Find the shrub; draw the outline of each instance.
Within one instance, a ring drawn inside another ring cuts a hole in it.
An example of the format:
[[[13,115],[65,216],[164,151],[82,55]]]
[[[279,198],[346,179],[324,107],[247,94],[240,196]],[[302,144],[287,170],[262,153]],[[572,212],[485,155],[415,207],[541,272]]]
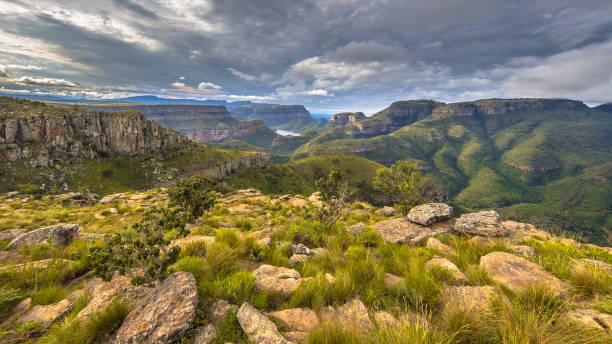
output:
[[[203,176],[193,176],[193,177],[181,179],[168,190],[169,200],[170,206],[178,206],[186,211],[196,219],[213,206],[216,196],[216,192],[212,191],[213,185],[210,180]]]
[[[374,187],[379,193],[379,197],[383,199],[383,203],[393,203],[397,210],[406,215],[411,208],[416,205],[423,202],[427,199],[427,194],[431,188],[431,183],[421,176],[420,172],[415,164],[412,164],[405,161],[398,161],[389,168],[381,168],[377,170],[373,183]]]
[[[197,281],[201,279],[207,272],[205,262],[203,258],[191,256],[186,256],[178,261],[173,267],[173,271],[185,271],[191,273]]]
[[[335,166],[333,166],[327,178],[321,178],[315,182],[318,190],[321,194],[321,200],[325,206],[315,209],[315,215],[320,222],[327,228],[331,228],[334,224],[346,214],[354,198],[355,192],[354,188],[350,187],[345,179],[344,172]]]

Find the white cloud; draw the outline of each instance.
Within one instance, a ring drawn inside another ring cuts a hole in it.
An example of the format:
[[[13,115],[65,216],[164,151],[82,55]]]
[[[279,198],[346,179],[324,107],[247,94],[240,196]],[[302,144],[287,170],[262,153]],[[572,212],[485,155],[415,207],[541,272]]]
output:
[[[222,86],[213,83],[207,82],[200,82],[198,85],[198,89],[201,90],[218,90],[222,89]]]
[[[21,85],[33,85],[40,86],[61,87],[75,87],[80,86],[76,83],[63,79],[49,78],[45,77],[27,76],[23,76],[19,78],[9,79],[9,81]]]
[[[0,77],[7,77],[9,74],[8,68],[6,66],[0,65]]]
[[[304,95],[313,96],[332,96],[332,94],[330,94],[326,91],[328,90],[320,89],[311,89],[313,90],[306,91],[303,93]]]
[[[232,74],[236,76],[241,79],[247,80],[248,81],[252,81],[257,80],[257,77],[256,76],[241,72],[234,68],[230,67],[226,69]]]
[[[228,100],[241,101],[256,101],[254,102],[261,101],[268,101],[277,99],[276,97],[272,96],[267,96],[247,95],[230,95],[226,97]]]
[[[181,81],[186,79],[184,78],[186,77],[182,76],[178,78],[180,79],[178,80],[182,80]]]
[[[184,88],[185,86],[185,84],[181,82],[175,82],[170,85],[171,86],[175,88]]]
[[[35,71],[43,70],[44,68],[34,65],[24,65],[14,64],[10,64],[6,66],[11,69],[24,70],[37,70]]]

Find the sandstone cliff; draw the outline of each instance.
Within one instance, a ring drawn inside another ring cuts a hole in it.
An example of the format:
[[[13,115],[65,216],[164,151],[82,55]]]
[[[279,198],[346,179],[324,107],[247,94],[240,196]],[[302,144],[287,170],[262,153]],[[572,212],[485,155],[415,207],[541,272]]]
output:
[[[355,113],[347,112],[341,112],[343,113],[338,113],[333,115],[330,121],[330,125],[335,126],[339,125],[343,125],[351,123],[353,124],[358,122],[367,117],[362,113],[364,112],[353,112]]]
[[[573,109],[578,110],[587,109],[586,105],[580,101],[557,99],[547,99],[525,98],[523,99],[491,99],[466,102],[453,103],[438,107],[434,110],[432,116],[436,117],[449,116],[465,116],[488,115],[502,115],[511,112],[517,111],[544,110],[556,108]]]
[[[268,166],[270,163],[270,159],[269,155],[260,153],[251,153],[253,154],[244,155],[234,159],[234,160],[206,169],[203,171],[194,171],[193,175],[198,174],[203,174],[214,179],[221,179],[226,178],[236,173],[242,168],[262,168]]]
[[[189,140],[178,132],[161,127],[153,121],[149,121],[140,113],[133,111],[111,113],[98,111],[89,111],[80,107],[62,108],[48,106],[42,103],[19,100],[7,97],[0,97],[0,160],[10,160],[29,159],[28,163],[33,166],[47,167],[53,164],[53,159],[80,158],[93,159],[101,155],[133,155],[147,153],[155,153],[175,151],[187,145]]]
[[[232,110],[232,114],[237,118],[245,120],[250,119],[259,119],[264,121],[268,126],[276,126],[288,123],[297,119],[306,118],[311,118],[310,113],[301,105],[290,105],[268,104],[248,104],[239,107]]]

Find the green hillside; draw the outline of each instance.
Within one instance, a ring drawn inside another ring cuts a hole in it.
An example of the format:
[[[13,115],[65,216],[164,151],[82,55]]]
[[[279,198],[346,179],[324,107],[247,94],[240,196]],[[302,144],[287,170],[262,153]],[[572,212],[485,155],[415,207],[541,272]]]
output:
[[[468,209],[496,208],[509,216],[556,230],[567,230],[596,242],[610,242],[612,194],[609,179],[612,156],[612,116],[608,113],[587,107],[578,102],[547,100],[489,100],[451,104],[435,108],[429,116],[385,135],[358,139],[346,137],[325,141],[335,130],[319,136],[296,150],[293,159],[332,154],[355,154],[388,166],[398,160],[415,161],[425,173],[438,181],[457,206]]]

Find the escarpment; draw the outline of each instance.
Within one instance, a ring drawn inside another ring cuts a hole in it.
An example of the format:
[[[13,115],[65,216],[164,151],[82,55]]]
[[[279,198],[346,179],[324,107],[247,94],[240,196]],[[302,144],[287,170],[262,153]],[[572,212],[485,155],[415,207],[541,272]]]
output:
[[[6,97],[0,97],[0,160],[12,160],[29,159],[29,165],[47,167],[53,164],[53,159],[81,158],[92,159],[100,156],[117,155],[129,156],[147,153],[161,153],[179,150],[188,144],[189,140],[178,132],[161,127],[157,123],[148,120],[140,113],[133,111],[111,113],[99,111],[89,111],[79,107],[65,108],[50,107],[41,103],[18,100]]]
[[[548,110],[558,108],[577,110],[582,110],[587,109],[586,105],[581,101],[558,99],[547,99],[525,98],[523,99],[490,99],[466,102],[453,103],[438,107],[433,110],[432,116],[465,116],[488,115],[501,115],[516,111],[543,110]]]

